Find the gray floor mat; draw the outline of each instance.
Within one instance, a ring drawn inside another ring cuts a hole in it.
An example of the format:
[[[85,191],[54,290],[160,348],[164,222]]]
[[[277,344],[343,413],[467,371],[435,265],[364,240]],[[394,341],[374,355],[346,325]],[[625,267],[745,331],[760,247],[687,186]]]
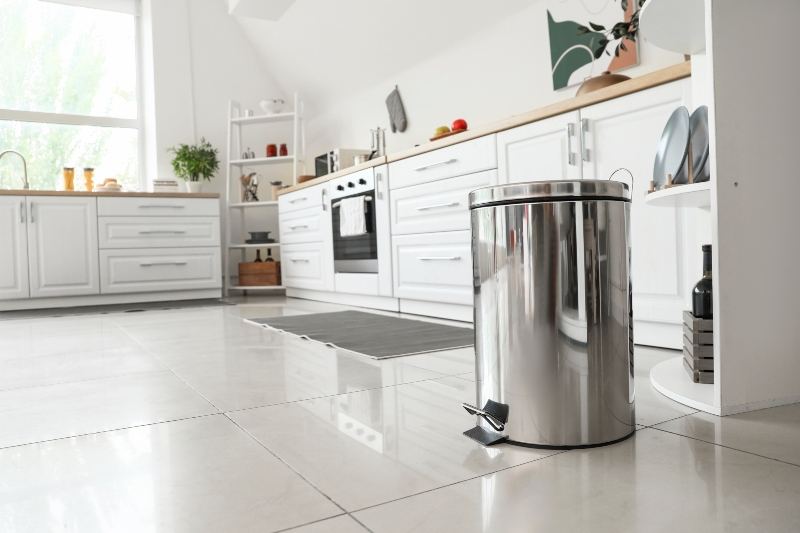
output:
[[[267,326],[273,329],[286,332],[378,359],[472,346],[474,342],[474,329],[444,325],[416,320],[356,311],[342,311],[266,318],[246,319],[252,323]]]

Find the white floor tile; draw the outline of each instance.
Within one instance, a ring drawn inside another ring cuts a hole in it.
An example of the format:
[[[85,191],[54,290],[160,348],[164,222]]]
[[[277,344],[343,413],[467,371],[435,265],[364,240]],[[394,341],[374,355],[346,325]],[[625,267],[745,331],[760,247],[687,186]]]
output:
[[[4,447],[107,430],[204,415],[217,412],[209,403],[170,372],[165,372],[134,375],[64,384],[18,389],[0,392],[0,447]]]
[[[165,532],[174,533],[265,532],[278,530],[336,515],[341,511],[222,415],[116,431],[0,450],[0,531],[23,533],[65,531],[85,533],[136,533]]]
[[[749,532],[753,531],[794,532],[800,530],[800,468],[651,429],[645,429],[626,441],[608,447],[568,452],[490,475],[355,513],[355,517],[376,533],[436,533],[447,531],[470,533],[549,531],[610,533],[627,532]]]
[[[475,425],[474,419],[461,408],[461,401],[474,401],[474,384],[457,378],[448,378],[326,398],[232,413],[231,417],[285,461],[347,510],[357,509],[409,495],[544,457],[557,452],[502,445],[486,449],[461,434]]]
[[[346,515],[328,519],[289,530],[292,533],[363,533],[368,531],[349,516]]]

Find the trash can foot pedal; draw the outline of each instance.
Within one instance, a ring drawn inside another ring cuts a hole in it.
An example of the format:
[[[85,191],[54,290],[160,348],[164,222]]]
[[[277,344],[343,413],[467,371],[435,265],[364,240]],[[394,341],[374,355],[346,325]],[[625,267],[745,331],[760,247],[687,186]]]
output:
[[[487,430],[479,426],[476,426],[462,433],[466,436],[485,446],[489,446],[503,442],[508,438],[504,435]]]
[[[497,432],[504,431],[504,425],[508,419],[509,405],[496,402],[488,399],[482,409],[467,403],[462,403],[462,407],[469,413],[480,417],[487,421]]]

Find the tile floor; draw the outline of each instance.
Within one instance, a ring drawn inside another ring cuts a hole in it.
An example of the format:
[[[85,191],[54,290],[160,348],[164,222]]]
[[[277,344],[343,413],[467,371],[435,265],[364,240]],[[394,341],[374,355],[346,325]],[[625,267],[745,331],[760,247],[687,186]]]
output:
[[[637,432],[632,439],[605,448],[560,452],[501,446],[482,448],[460,434],[474,422],[458,405],[473,398],[472,349],[375,361],[245,324],[241,318],[330,311],[339,306],[278,298],[253,300],[229,306],[0,321],[0,532],[265,532],[269,531],[326,532],[711,531],[800,531],[800,404],[719,419],[676,404],[651,389],[648,379],[649,368],[675,353],[639,347],[636,352]]]

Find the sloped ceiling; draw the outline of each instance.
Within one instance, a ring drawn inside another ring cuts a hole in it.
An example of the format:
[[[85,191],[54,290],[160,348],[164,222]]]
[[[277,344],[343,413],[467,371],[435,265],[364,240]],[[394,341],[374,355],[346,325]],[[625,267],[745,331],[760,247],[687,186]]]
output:
[[[338,99],[390,78],[392,74],[401,71],[494,24],[531,5],[534,0],[296,0],[277,21],[235,17],[268,69],[287,94],[298,90],[312,109],[320,109],[334,104]],[[243,73],[241,83],[247,83],[247,74]]]

